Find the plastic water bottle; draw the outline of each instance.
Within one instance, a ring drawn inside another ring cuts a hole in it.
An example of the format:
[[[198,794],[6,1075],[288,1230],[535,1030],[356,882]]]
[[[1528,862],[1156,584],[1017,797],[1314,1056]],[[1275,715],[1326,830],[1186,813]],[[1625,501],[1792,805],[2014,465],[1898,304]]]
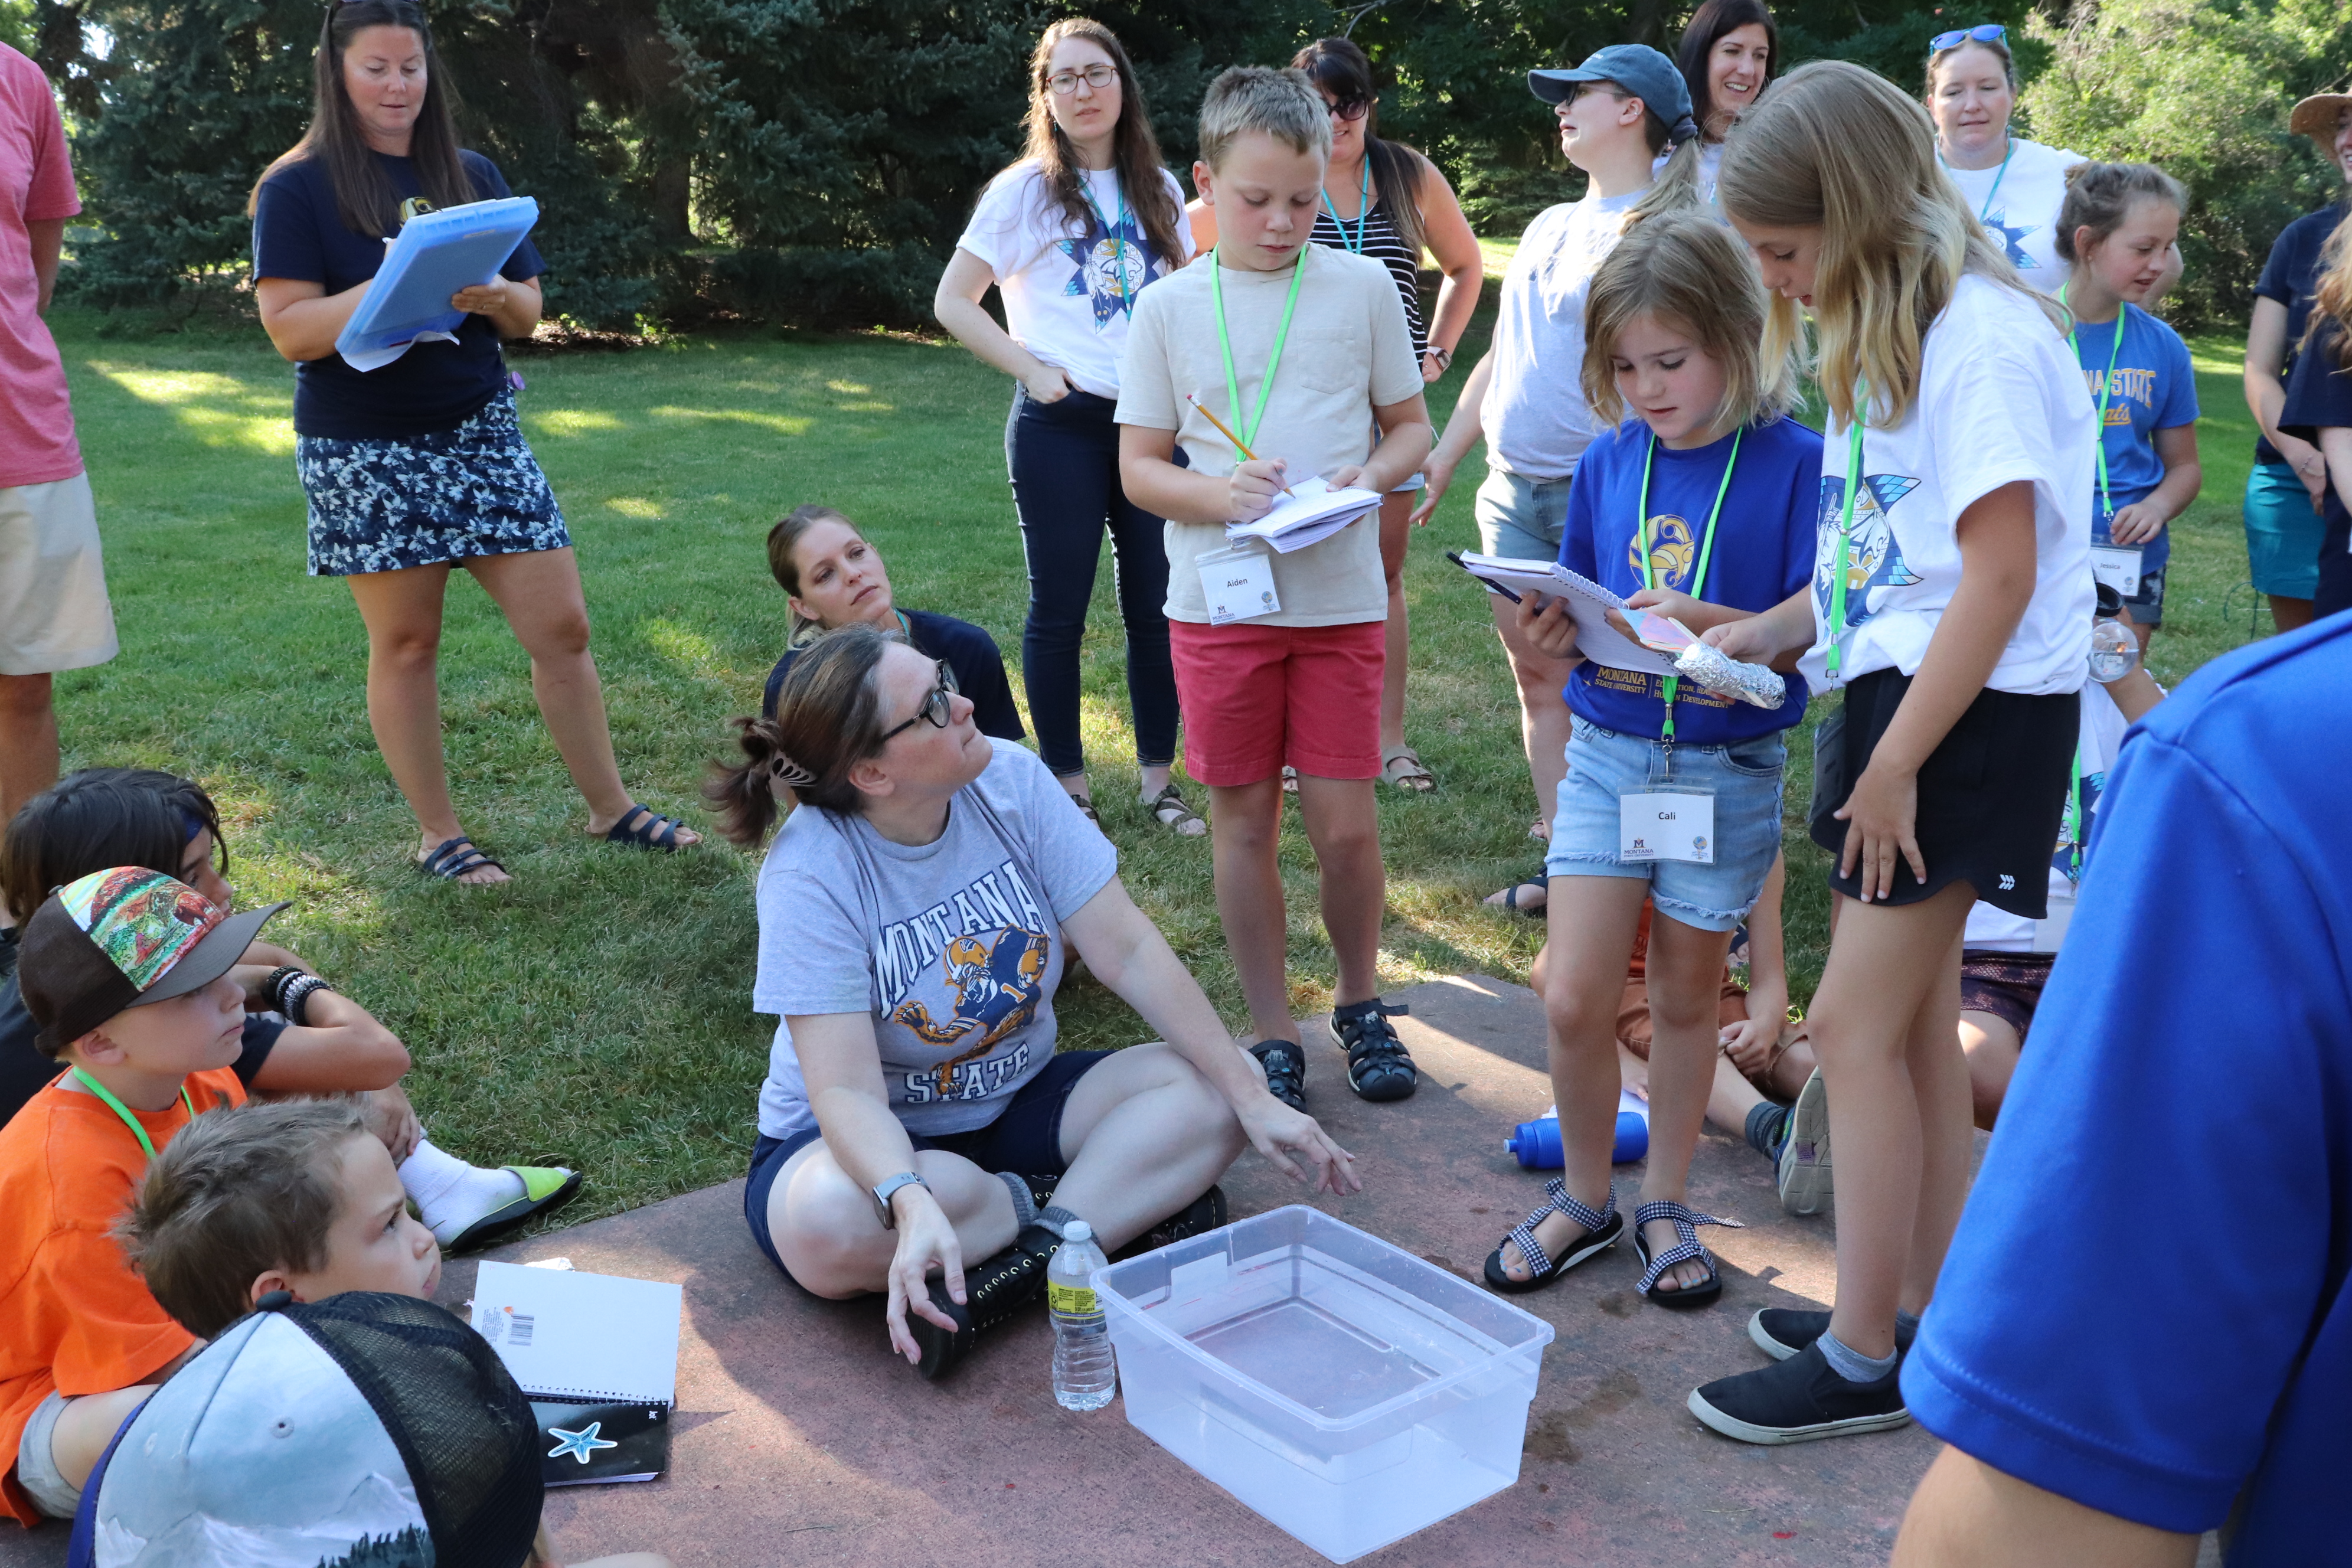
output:
[[[1556,1115],[1549,1114],[1534,1121],[1518,1124],[1506,1144],[1506,1152],[1515,1156],[1523,1169],[1561,1169],[1564,1164],[1564,1151]],[[1614,1131],[1612,1163],[1622,1163],[1643,1159],[1647,1153],[1649,1132],[1646,1103],[1622,1090]]]
[[[1064,1409],[1084,1412],[1100,1409],[1110,1402],[1116,1388],[1116,1364],[1104,1315],[1090,1280],[1094,1272],[1108,1262],[1086,1221],[1072,1221],[1065,1226],[1063,1242],[1049,1261],[1047,1294],[1055,1336],[1053,1370],[1055,1396]]]
[[[2130,673],[2140,660],[2137,640],[2130,629],[2115,620],[2101,620],[2095,625],[2092,648],[2089,658],[2089,671],[2093,679],[2104,684],[2112,682]]]

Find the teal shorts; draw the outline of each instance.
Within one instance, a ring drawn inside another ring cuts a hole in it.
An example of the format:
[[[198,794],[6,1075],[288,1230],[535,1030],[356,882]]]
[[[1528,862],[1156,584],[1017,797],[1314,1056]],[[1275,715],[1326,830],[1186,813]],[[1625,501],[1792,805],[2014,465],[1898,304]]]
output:
[[[2316,595],[2325,522],[2299,476],[2285,463],[2256,463],[2252,469],[2245,492],[2243,516],[2252,578],[2256,590],[2268,595],[2309,600]]]

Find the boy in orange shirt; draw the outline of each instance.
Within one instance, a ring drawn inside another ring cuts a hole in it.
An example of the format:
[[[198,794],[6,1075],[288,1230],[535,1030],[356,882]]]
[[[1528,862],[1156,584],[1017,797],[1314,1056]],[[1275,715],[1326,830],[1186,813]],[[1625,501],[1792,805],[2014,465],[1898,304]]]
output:
[[[122,1421],[202,1342],[169,1317],[130,1268],[111,1233],[152,1157],[201,1110],[246,1100],[232,1066],[241,1051],[247,988],[230,972],[278,904],[231,915],[172,877],[127,866],[97,872],[59,888],[25,923],[18,968],[25,1004],[40,1027],[37,1046],[70,1064],[0,1131],[0,1507],[25,1525],[73,1515],[83,1482]]]

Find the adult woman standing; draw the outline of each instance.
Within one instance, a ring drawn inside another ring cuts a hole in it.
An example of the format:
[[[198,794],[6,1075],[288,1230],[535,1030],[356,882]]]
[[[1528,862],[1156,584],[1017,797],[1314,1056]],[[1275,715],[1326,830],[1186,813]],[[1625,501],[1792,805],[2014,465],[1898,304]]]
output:
[[[885,1291],[890,1343],[930,1380],[967,1355],[974,1336],[1038,1296],[1062,1226],[1084,1219],[1111,1251],[1153,1230],[1161,1243],[1223,1225],[1225,1204],[1213,1184],[1246,1142],[1317,1190],[1355,1191],[1350,1158],[1307,1116],[1275,1100],[1192,979],[1117,879],[1117,850],[1089,828],[1031,752],[982,734],[939,665],[880,629],[859,624],[827,634],[794,662],[771,720],[743,721],[743,762],[709,785],[730,837],[749,847],[767,836],[782,789],[802,802],[768,852],[759,875],[760,953],[754,1007],[780,1016],[745,1198],[747,1222],[760,1248],[794,1284],[827,1299]],[[1073,952],[1166,1041],[1112,1052],[1055,1052],[1055,995]]]
[[[2352,191],[2289,225],[2273,245],[2257,284],[2243,370],[2246,400],[2261,428],[2244,500],[2243,514],[2253,586],[2268,595],[2278,632],[2295,630],[2313,619],[2328,477],[2326,459],[2314,445],[2282,432],[2278,426],[2286,388],[2305,336],[2324,248],[2346,216]],[[2308,135],[2352,186],[2352,96],[2322,93],[2296,103],[2290,121],[2294,132]]]
[[[492,282],[458,291],[450,305],[467,313],[453,342],[418,342],[393,363],[363,374],[342,362],[333,346],[384,257],[384,238],[415,212],[509,195],[490,161],[458,145],[451,103],[423,9],[412,0],[347,0],[330,10],[314,58],[314,117],[302,140],[265,172],[253,195],[256,289],[262,322],[278,352],[297,364],[297,467],[308,501],[310,573],[346,577],[369,634],[368,715],[381,752],[423,832],[417,864],[427,873],[476,886],[511,879],[464,834],[448,795],[436,665],[449,569],[462,563],[498,604],[531,659],[533,689],[544,721],[590,812],[589,833],[665,851],[698,841],[693,831],[637,804],[622,784],[614,762],[577,565],[559,507],[520,429],[499,340],[528,334],[541,317],[540,256],[526,240]]]
[[[1162,521],[1129,502],[1118,481],[1116,407],[1118,361],[1138,293],[1192,257],[1180,186],[1163,166],[1140,89],[1117,36],[1097,22],[1072,17],[1048,26],[1033,54],[1025,153],[987,187],[940,282],[932,303],[937,320],[978,356],[1017,380],[1005,438],[1032,595],[1022,644],[1024,684],[1045,763],[1093,820],[1080,729],[1080,648],[1105,528],[1110,532],[1127,649],[1127,676],[1140,778],[1139,801],[1164,827],[1198,835],[1197,819],[1172,782],[1179,711],[1164,611],[1168,568]],[[979,301],[992,284],[1000,290],[1008,326],[1001,328]]]
[[[1675,60],[1688,88],[1701,134],[1698,177],[1701,204],[1712,207],[1726,135],[1737,114],[1754,105],[1774,75],[1779,56],[1777,26],[1769,9],[1759,0],[1704,0],[1685,29]]]
[[[2017,88],[2013,60],[2003,26],[1990,24],[1934,35],[1927,70],[1926,104],[1934,122],[1938,159],[1991,241],[2032,288],[2054,296],[2065,281],[2068,268],[2056,254],[2057,216],[2065,195],[2065,170],[2085,160],[2082,155],[2013,136],[2009,130]],[[2159,296],[2171,285],[2169,277],[2153,292]]]
[[[1323,195],[1310,237],[1318,245],[1370,257],[1388,267],[1400,295],[1426,384],[1443,377],[1475,310],[1483,277],[1483,254],[1449,183],[1427,158],[1411,147],[1377,137],[1378,100],[1369,58],[1350,39],[1326,37],[1299,50],[1289,65],[1304,72],[1330,110],[1332,142]],[[1403,735],[1409,639],[1408,614],[1401,584],[1416,493],[1424,483],[1418,474],[1386,498],[1381,510],[1381,546],[1388,598],[1380,741],[1383,779],[1394,787],[1419,794],[1434,789],[1435,780]],[[1420,265],[1424,250],[1433,257],[1443,276],[1432,323],[1424,323],[1420,294]],[[1197,200],[1187,211],[1195,245],[1204,251],[1216,244],[1216,209]]]

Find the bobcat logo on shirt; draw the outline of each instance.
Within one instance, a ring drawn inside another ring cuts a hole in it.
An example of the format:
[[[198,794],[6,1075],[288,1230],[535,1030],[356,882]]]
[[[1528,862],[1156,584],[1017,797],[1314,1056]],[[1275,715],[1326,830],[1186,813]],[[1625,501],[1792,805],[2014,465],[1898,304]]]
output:
[[[1906,564],[1888,515],[1894,505],[1918,487],[1920,479],[1895,474],[1865,475],[1857,500],[1847,553],[1844,626],[1832,629],[1838,634],[1866,623],[1877,611],[1875,591],[1910,585],[1924,580]],[[1814,584],[1820,620],[1830,620],[1845,495],[1844,476],[1824,474],[1822,482]]]
[[[1135,297],[1150,279],[1151,258],[1134,215],[1122,215],[1116,224],[1106,229],[1098,220],[1090,221],[1086,236],[1060,240],[1055,246],[1077,266],[1063,291],[1066,296],[1090,298],[1095,329],[1101,332],[1115,318],[1132,311]]]
[[[1982,218],[1982,228],[1989,242],[2002,252],[2012,266],[2023,270],[2031,270],[2037,265],[2021,246],[2022,239],[2038,229],[2038,225],[2010,226],[2006,221],[2009,215],[2005,213]]]
[[[1644,537],[1649,541],[1649,568],[1658,586],[1679,590],[1686,584],[1695,563],[1696,552],[1693,530],[1688,521],[1677,515],[1666,514],[1648,519],[1641,536],[1628,540],[1627,560],[1638,578],[1643,574],[1642,543]]]
[[[954,1053],[929,1071],[907,1075],[907,1102],[982,1098],[1007,1080],[1014,1062],[991,1063],[982,1060],[1035,1021],[1051,952],[1045,915],[1013,864],[1008,860],[939,905],[885,927],[877,944],[877,977],[889,1020],[910,1030],[923,1044]]]

